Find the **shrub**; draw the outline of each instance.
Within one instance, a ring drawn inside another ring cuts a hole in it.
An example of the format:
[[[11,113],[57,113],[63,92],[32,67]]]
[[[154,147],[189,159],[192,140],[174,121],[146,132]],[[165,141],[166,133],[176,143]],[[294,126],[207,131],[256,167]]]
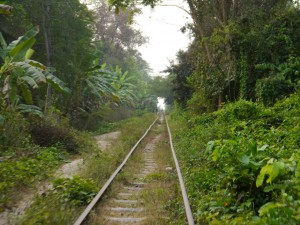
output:
[[[0,129],[0,144],[2,151],[0,152],[0,156],[4,154],[4,150],[11,150],[14,152],[20,151],[19,152],[20,155],[23,150],[20,150],[28,146],[30,140],[30,136],[28,130],[28,123],[23,116],[19,113],[15,111],[11,110],[7,110],[0,112],[2,119],[1,118]]]
[[[276,101],[277,101],[285,97],[294,92],[294,86],[290,81],[282,79],[276,78],[265,78],[257,81],[256,86],[256,94],[259,100],[259,101],[263,102],[264,105],[269,106],[274,105]]]
[[[300,147],[300,130],[299,121],[300,97],[299,93],[279,101],[272,107],[265,108],[263,105],[241,100],[235,103],[226,104],[222,110],[216,112],[195,117],[183,112],[174,113],[170,122],[174,138],[174,144],[182,170],[197,224],[299,224],[299,199],[300,181],[299,177],[300,159],[299,151]]]
[[[234,103],[230,103],[225,105],[224,108],[217,113],[218,117],[218,121],[219,120],[226,122],[227,122],[233,119],[242,120],[248,121],[249,120],[258,118],[260,114],[262,111],[263,107],[256,103],[254,103],[250,101],[242,100],[242,99]]]
[[[84,205],[89,203],[97,193],[97,188],[95,184],[92,180],[88,179],[81,178],[76,176],[69,178],[59,178],[55,180],[54,180],[53,184],[54,192],[58,193],[61,198],[62,199],[73,203],[76,205]]]
[[[64,148],[69,152],[72,153],[76,153],[78,150],[79,146],[76,141],[75,138],[67,128],[60,127],[48,124],[42,123],[43,124],[32,126],[31,132],[32,136],[32,137],[35,143],[43,147],[49,147],[51,146],[60,145]]]

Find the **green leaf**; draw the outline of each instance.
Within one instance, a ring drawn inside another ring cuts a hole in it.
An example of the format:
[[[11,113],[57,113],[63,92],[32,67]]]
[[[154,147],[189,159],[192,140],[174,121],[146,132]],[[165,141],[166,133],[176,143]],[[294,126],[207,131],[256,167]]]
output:
[[[36,28],[33,28],[27,32],[26,32],[24,36],[19,37],[18,39],[10,43],[7,48],[11,55],[17,54],[15,53],[18,52],[19,46],[17,49],[17,46],[22,44],[22,43],[26,42],[31,39],[35,37],[38,33],[39,31],[38,27],[34,27]],[[25,44],[26,45],[22,47],[24,47],[27,45]]]
[[[258,176],[256,180],[256,186],[259,187],[263,184],[264,179],[266,175],[269,175],[268,179],[266,181],[267,183],[271,183],[280,173],[284,168],[285,166],[286,165],[282,162],[275,162],[272,164],[268,164],[264,166],[261,170],[259,175]]]
[[[57,90],[60,91],[67,93],[69,93],[72,91],[67,87],[66,87],[65,83],[55,76],[49,72],[47,71],[45,71],[45,75],[47,82],[48,83]]]
[[[1,32],[0,33],[0,40],[1,50],[0,55],[3,60],[4,60],[4,59],[6,55],[5,53],[6,53],[5,49],[7,48],[7,44]]]
[[[276,162],[272,164],[272,170],[270,174],[269,173],[269,177],[266,182],[269,183],[271,183],[280,173],[283,170],[285,166],[286,165],[282,162]]]
[[[20,85],[21,93],[22,91],[22,96],[27,104],[31,105],[33,104],[32,95],[30,91],[26,85]]]
[[[21,82],[19,81],[23,82],[22,81],[27,83],[27,84],[33,88],[37,88],[38,86],[34,79],[32,77],[28,76],[21,76],[23,77],[19,77],[18,81]]]
[[[248,149],[246,150],[248,150],[248,154],[256,155],[257,151],[257,145],[256,141],[254,141],[250,142],[250,144],[248,145]]]
[[[259,169],[261,167],[262,163],[258,162],[257,162],[250,160],[249,163],[250,167],[254,169],[255,170]]]
[[[263,151],[268,147],[270,146],[266,144],[261,147],[256,150],[260,151]]]
[[[28,51],[34,44],[36,40],[33,38],[31,38],[17,45],[12,49],[9,51],[9,55],[12,57],[12,61],[21,61],[26,59],[26,55]]]
[[[258,212],[259,212],[259,216],[263,216],[267,214],[268,214],[269,210],[276,208],[279,208],[284,206],[283,204],[279,203],[271,202],[269,202],[267,203],[260,208]]]
[[[39,62],[34,60],[26,59],[25,62],[33,66],[42,70],[46,70],[48,68],[46,66]]]
[[[21,113],[31,113],[37,115],[41,117],[43,117],[43,113],[41,109],[42,108],[40,108],[37,106],[33,105],[19,104],[17,107],[18,111],[19,109]]]
[[[211,156],[213,161],[216,161],[220,158],[221,154],[221,149],[220,148],[216,148],[212,153]]]
[[[244,155],[242,157],[238,157],[238,160],[245,165],[248,165],[250,161],[250,156]]]
[[[288,184],[273,184],[268,186],[267,185],[264,189],[264,192],[269,192],[275,190],[285,190],[287,188]]]
[[[28,49],[25,55],[25,59],[30,59],[34,53],[34,50],[30,48],[31,49]]]

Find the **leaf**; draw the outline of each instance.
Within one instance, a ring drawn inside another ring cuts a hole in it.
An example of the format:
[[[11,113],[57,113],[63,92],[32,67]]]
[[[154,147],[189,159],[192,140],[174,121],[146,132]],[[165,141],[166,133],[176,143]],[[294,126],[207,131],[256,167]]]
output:
[[[9,92],[10,88],[10,81],[11,77],[9,74],[5,79],[3,83],[2,93],[5,94],[7,94]]]
[[[284,205],[280,203],[270,202],[267,203],[260,208],[258,212],[259,212],[259,216],[263,216],[267,214],[268,214],[269,210],[276,208],[283,207]]]
[[[18,111],[19,109],[21,113],[30,113],[40,116],[38,117],[43,117],[43,113],[41,109],[42,108],[40,108],[37,106],[33,105],[19,104],[17,107]]]
[[[31,105],[33,104],[32,95],[30,91],[26,86],[27,85],[20,85],[21,93],[22,91],[22,96],[27,104]]]
[[[221,153],[221,149],[220,148],[216,148],[212,153],[211,156],[213,161],[217,161],[220,157]]]
[[[258,176],[256,180],[256,186],[259,187],[262,185],[265,177],[265,175],[269,175],[268,179],[266,181],[267,183],[271,183],[280,173],[284,168],[285,166],[286,165],[282,162],[275,162],[272,164],[268,164],[263,167],[262,168],[259,175]]]
[[[60,91],[67,93],[69,93],[72,91],[67,87],[66,87],[65,83],[55,76],[49,72],[47,71],[45,71],[45,75],[47,82],[48,83],[57,90]]]
[[[244,155],[242,157],[238,157],[238,160],[245,165],[248,165],[250,161],[250,156]]]
[[[269,192],[275,190],[285,190],[287,188],[288,184],[271,184],[273,185],[266,186],[263,191],[265,192]]]
[[[26,59],[26,55],[28,51],[34,44],[36,40],[33,38],[31,38],[19,44],[14,48],[12,49],[8,52],[12,59],[12,61],[22,61]]]
[[[24,62],[13,62],[12,64],[16,67],[18,67],[24,69],[26,75],[32,78],[37,83],[45,83],[46,81],[45,75],[44,75],[42,70],[39,68],[31,65],[26,61]]]
[[[284,168],[285,166],[286,165],[282,162],[276,162],[272,164],[272,171],[269,175],[269,177],[266,182],[269,183],[271,183],[280,173]]]
[[[270,146],[266,144],[261,147],[256,150],[260,151],[263,151],[268,147]]]
[[[23,77],[19,77],[18,81],[22,81],[27,83],[27,84],[33,88],[37,88],[38,86],[34,79],[32,77],[28,76],[21,76]]]
[[[262,162],[256,162],[251,160],[249,161],[249,165],[252,169],[256,170],[260,168],[262,164],[260,163]]]
[[[0,56],[3,60],[4,62],[4,58],[6,57],[7,52],[6,47],[7,49],[7,45],[5,40],[1,32],[0,33],[0,46],[1,44],[0,52]]]
[[[46,66],[39,62],[34,60],[26,59],[25,62],[33,66],[42,70],[46,70],[48,68]]]
[[[257,145],[256,141],[254,141],[250,142],[250,144],[248,145],[248,149],[246,150],[248,150],[248,154],[256,155],[257,151]]]
[[[39,28],[37,27],[35,27],[33,28],[27,32],[26,31],[25,35],[21,36],[16,40],[10,43],[7,48],[9,52],[10,52],[14,55],[18,51],[19,47],[17,49],[17,46],[22,44],[22,43],[26,42],[34,37],[38,34],[39,30]]]
[[[28,49],[25,55],[25,59],[30,59],[34,53],[34,50],[30,48],[31,49]]]

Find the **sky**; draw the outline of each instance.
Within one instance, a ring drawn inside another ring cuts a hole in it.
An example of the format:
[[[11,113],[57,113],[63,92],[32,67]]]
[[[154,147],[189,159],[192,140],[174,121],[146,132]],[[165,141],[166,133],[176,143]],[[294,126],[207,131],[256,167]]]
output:
[[[170,60],[176,60],[176,53],[181,49],[185,51],[191,41],[187,32],[185,35],[179,30],[189,21],[191,21],[188,14],[183,10],[173,6],[157,6],[153,9],[146,7],[142,7],[142,14],[135,17],[136,27],[141,30],[143,35],[149,38],[148,43],[138,48],[141,53],[144,60],[148,62],[152,71],[151,75],[163,75],[162,71],[166,69],[170,64]],[[164,5],[171,4],[179,5],[188,8],[184,5],[182,0],[166,0],[162,2]]]

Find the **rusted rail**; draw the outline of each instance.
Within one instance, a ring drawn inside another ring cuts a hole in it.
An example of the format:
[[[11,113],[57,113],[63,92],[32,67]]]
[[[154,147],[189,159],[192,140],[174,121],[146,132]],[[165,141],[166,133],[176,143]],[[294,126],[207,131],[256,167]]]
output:
[[[176,168],[179,181],[181,190],[185,208],[187,220],[189,225],[193,225],[195,224],[194,221],[188,198],[185,187],[181,172],[180,168],[175,152],[172,140],[172,137],[170,129],[166,117],[165,119],[169,135],[170,144],[174,160]]]
[[[156,122],[158,118],[150,125],[150,126],[146,131],[144,134],[134,146],[131,150],[127,155],[124,160],[120,165],[114,172],[111,176],[98,193],[87,207],[82,213],[76,221],[75,221],[74,225],[81,225],[88,215],[105,192],[114,179],[124,166],[128,160],[139,144],[144,138],[148,133]]]

